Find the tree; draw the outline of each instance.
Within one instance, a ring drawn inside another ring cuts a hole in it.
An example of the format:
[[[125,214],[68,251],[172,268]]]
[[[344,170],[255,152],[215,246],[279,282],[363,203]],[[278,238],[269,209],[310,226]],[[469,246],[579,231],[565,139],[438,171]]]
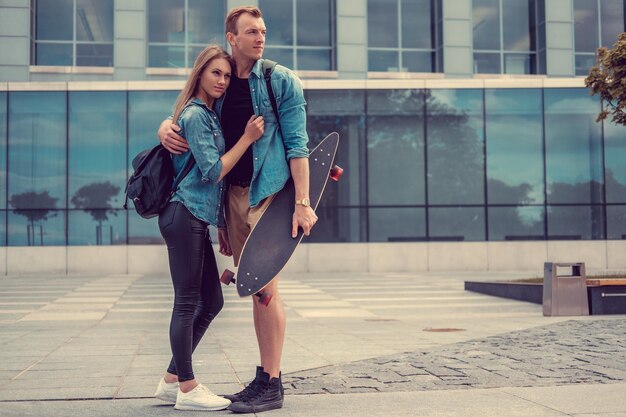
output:
[[[55,209],[57,198],[51,197],[47,191],[41,192],[29,191],[19,194],[15,194],[10,197],[9,203],[14,209],[14,213],[26,217],[29,223],[27,227],[28,245],[34,245],[35,222],[44,221],[51,217],[55,217],[56,213],[50,214]],[[40,235],[41,245],[43,245],[43,229],[40,224]]]
[[[105,182],[88,184],[78,189],[70,201],[76,208],[81,209],[90,214],[95,221],[99,223],[96,229],[96,239],[99,245],[102,240],[102,223],[108,220],[109,213],[117,217],[117,212],[113,210],[109,201],[118,194],[120,188],[107,181]]]
[[[609,114],[613,115],[611,121],[617,124],[626,125],[626,33],[621,33],[612,49],[602,47],[597,50],[596,66],[592,67],[589,74],[585,79],[585,85],[591,89],[591,95],[599,94],[604,104],[604,107],[597,117],[596,121],[601,121],[607,118]]]

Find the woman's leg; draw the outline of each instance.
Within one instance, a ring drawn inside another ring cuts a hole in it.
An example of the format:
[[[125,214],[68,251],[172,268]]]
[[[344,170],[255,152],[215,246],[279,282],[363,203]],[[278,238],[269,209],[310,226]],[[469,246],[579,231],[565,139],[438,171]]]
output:
[[[204,256],[202,272],[202,278],[200,299],[196,307],[193,320],[193,331],[192,352],[195,350],[212,321],[220,312],[224,304],[222,291],[216,260],[208,231],[207,230],[204,246]],[[167,370],[170,378],[168,382],[172,382],[176,380],[177,371],[174,359],[173,357]]]
[[[175,295],[174,306],[170,326],[170,342],[179,382],[194,380],[191,357],[193,348],[193,330],[194,314],[201,296],[202,280],[202,273],[205,250],[205,240],[208,226],[190,214],[183,204],[175,202],[169,204],[159,218],[159,226],[168,248],[170,268]]]

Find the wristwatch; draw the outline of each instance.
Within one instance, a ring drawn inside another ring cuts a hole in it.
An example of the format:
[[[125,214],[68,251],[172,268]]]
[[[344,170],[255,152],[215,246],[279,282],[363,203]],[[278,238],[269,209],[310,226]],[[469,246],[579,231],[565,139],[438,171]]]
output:
[[[302,199],[296,200],[295,205],[301,205],[305,207],[310,207],[310,199],[308,198],[304,198]]]

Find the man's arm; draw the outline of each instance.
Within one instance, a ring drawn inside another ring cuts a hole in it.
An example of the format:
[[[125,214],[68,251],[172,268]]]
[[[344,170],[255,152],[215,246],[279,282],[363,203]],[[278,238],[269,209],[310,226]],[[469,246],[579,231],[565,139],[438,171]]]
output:
[[[171,118],[168,118],[161,123],[158,132],[158,138],[161,143],[170,153],[177,154],[181,154],[187,152],[189,149],[189,145],[185,139],[177,134],[181,128],[172,122]]]
[[[295,196],[296,200],[309,199],[309,162],[308,158],[291,158],[290,165],[291,175],[294,181],[295,191]],[[311,229],[318,219],[313,209],[309,206],[296,205],[292,219],[292,239],[297,236],[298,227],[302,227],[305,235],[309,236]]]

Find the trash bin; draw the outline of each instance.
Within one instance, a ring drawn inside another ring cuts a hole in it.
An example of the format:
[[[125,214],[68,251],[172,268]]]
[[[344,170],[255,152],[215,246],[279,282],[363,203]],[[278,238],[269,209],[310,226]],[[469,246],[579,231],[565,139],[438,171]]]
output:
[[[543,300],[543,316],[578,316],[589,315],[588,298],[586,283],[585,263],[561,263],[545,262],[544,267]]]

